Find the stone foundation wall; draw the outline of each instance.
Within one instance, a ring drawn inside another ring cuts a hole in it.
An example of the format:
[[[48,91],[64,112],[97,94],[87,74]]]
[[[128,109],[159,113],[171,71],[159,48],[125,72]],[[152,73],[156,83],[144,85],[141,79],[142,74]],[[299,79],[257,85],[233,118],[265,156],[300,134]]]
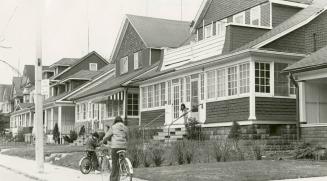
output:
[[[324,146],[327,146],[327,127],[325,126],[318,126],[316,127],[302,127],[301,130],[301,138],[304,142],[308,143],[313,144]]]

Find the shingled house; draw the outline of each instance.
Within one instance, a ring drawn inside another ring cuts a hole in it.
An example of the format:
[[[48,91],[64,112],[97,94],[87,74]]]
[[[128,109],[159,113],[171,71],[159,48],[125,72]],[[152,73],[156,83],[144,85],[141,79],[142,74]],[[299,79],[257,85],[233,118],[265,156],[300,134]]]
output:
[[[102,83],[88,90],[71,97],[76,103],[76,127],[87,126],[87,130],[92,131],[99,129],[103,129],[103,124],[111,124],[116,116],[121,116],[130,127],[139,126],[139,88],[136,86],[130,86],[128,85],[131,80],[140,76],[158,67],[160,58],[163,54],[163,47],[175,48],[188,41],[189,35],[189,30],[190,22],[179,21],[132,15],[126,15],[123,21],[111,55],[111,63],[115,64],[115,73]]]
[[[296,104],[295,87],[286,74],[281,72],[286,67],[300,60],[310,53],[326,44],[326,19],[325,7],[327,3],[322,0],[317,0],[313,2],[304,0],[289,1],[285,0],[270,0],[248,1],[235,0],[229,1],[207,0],[202,5],[190,30],[192,34],[189,42],[175,49],[166,49],[161,61],[159,68],[133,80],[135,85],[140,86],[141,90],[140,105],[141,125],[148,124],[159,115],[164,115],[155,123],[164,127],[173,123],[172,127],[178,128],[174,132],[184,127],[180,109],[182,102],[190,111],[189,116],[200,122],[202,127],[211,138],[225,136],[235,120],[242,126],[242,137],[247,138],[267,138],[272,136],[289,139],[296,139]],[[165,139],[165,133],[155,139]]]

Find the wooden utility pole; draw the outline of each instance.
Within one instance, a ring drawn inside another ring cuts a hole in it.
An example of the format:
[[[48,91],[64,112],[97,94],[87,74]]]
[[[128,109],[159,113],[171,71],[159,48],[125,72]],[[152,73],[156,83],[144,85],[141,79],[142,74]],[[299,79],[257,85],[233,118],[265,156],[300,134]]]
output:
[[[36,24],[35,22],[36,28],[36,50],[35,73],[35,117],[34,121],[36,121],[36,124],[34,124],[36,129],[35,150],[35,156],[38,172],[43,173],[44,169],[44,148],[43,144],[44,140],[43,125],[43,97],[41,94],[42,69],[42,28],[43,6],[43,0],[35,0],[36,14]]]

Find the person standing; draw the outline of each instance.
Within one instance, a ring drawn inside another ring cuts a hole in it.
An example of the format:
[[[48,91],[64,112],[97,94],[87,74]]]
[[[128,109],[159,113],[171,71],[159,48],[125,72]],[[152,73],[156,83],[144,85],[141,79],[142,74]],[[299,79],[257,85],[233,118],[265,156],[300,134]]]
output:
[[[115,119],[114,123],[106,134],[103,139],[104,142],[108,140],[111,140],[111,146],[112,166],[112,171],[110,177],[110,181],[118,181],[119,179],[119,165],[118,160],[119,162],[119,156],[117,152],[121,150],[126,150],[127,146],[128,136],[128,129],[123,123],[123,119],[119,116],[118,115]]]
[[[181,110],[182,114],[181,115],[184,119],[184,125],[186,126],[188,122],[188,110],[185,105],[186,104],[181,104]]]

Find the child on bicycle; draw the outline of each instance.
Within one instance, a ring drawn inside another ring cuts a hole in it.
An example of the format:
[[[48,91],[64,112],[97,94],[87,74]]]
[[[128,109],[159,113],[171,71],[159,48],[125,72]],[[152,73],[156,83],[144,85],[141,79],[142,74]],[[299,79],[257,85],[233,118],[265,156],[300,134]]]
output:
[[[110,181],[118,181],[119,177],[119,166],[118,162],[119,156],[117,152],[121,150],[126,150],[127,146],[128,134],[128,129],[124,124],[122,118],[118,115],[115,119],[113,126],[107,132],[103,140],[103,141],[110,140],[111,140],[111,146],[112,166],[112,171],[110,177]]]
[[[96,148],[100,146],[99,137],[98,133],[97,132],[93,132],[95,133],[92,133],[91,137],[86,141],[86,147],[87,153],[90,157],[92,161],[93,167],[95,170],[95,172],[99,171],[99,166],[97,157],[96,152],[95,153]]]

